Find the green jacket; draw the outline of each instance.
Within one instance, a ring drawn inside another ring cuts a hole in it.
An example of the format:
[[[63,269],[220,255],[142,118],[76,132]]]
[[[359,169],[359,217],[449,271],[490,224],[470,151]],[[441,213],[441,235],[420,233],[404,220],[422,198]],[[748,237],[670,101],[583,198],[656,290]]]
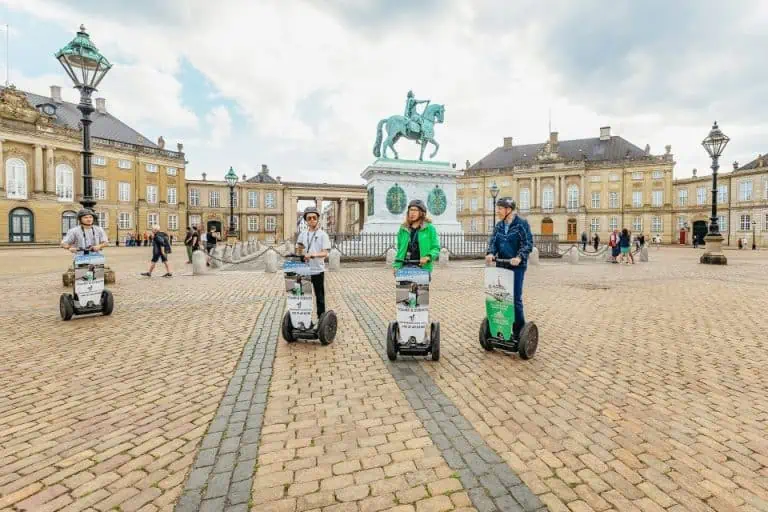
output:
[[[431,272],[433,268],[433,262],[437,260],[439,256],[441,247],[438,235],[434,226],[430,223],[425,223],[418,233],[418,239],[420,251],[420,257],[430,257],[429,261],[421,267],[426,270]],[[410,241],[410,231],[405,227],[401,225],[397,237],[397,248],[396,259],[405,259],[406,251]],[[392,264],[395,269],[401,268],[403,264],[396,261]]]

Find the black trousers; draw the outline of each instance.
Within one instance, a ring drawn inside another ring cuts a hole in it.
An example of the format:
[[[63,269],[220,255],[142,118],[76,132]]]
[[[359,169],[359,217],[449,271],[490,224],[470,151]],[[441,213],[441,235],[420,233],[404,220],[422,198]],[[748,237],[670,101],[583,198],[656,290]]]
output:
[[[325,311],[325,301],[324,278],[324,272],[319,274],[313,275],[311,277],[311,281],[313,285],[314,292],[316,299],[317,313],[318,319]]]

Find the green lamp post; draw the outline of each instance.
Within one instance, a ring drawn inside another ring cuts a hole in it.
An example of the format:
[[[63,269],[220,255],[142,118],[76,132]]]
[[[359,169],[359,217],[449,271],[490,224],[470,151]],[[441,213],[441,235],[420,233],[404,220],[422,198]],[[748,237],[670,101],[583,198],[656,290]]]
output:
[[[81,25],[76,37],[63,48],[54,54],[62,66],[74,83],[74,87],[80,91],[80,102],[77,108],[82,113],[83,139],[82,164],[83,176],[83,192],[80,204],[85,208],[92,209],[96,203],[93,197],[91,164],[90,135],[91,115],[94,111],[91,96],[107,73],[111,69],[112,65],[99,51],[90,39],[84,25]]]
[[[230,189],[230,217],[228,239],[236,239],[237,235],[236,230],[234,224],[234,194],[235,186],[238,180],[238,177],[231,166],[228,172],[225,176],[225,179]]]

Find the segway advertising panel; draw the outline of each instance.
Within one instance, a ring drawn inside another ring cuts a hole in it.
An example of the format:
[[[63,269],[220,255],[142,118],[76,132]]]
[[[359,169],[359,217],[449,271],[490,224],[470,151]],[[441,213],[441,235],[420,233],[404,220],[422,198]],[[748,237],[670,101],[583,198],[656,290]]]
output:
[[[440,322],[429,322],[429,298],[430,272],[418,267],[419,260],[396,260],[406,265],[395,272],[396,291],[395,295],[396,305],[396,321],[390,322],[387,333],[386,347],[388,358],[393,361],[397,359],[397,354],[408,355],[425,355],[430,354],[433,361],[438,361],[440,357]]]
[[[62,319],[66,321],[71,319],[73,315],[81,315],[93,313],[101,313],[108,316],[112,313],[114,304],[113,297],[110,291],[105,288],[105,258],[101,253],[86,251],[75,253],[73,258],[74,278],[72,294],[65,293],[60,296],[60,312]]]
[[[310,269],[308,264],[297,261],[286,261],[283,267],[287,297],[287,306],[291,321],[292,326],[298,329],[305,330],[310,328],[312,323],[313,303],[312,286],[310,278]]]
[[[514,275],[511,270],[503,268],[486,266],[485,271],[485,300],[486,314],[489,324],[490,334],[502,340],[510,340],[512,336],[515,317],[513,295]]]

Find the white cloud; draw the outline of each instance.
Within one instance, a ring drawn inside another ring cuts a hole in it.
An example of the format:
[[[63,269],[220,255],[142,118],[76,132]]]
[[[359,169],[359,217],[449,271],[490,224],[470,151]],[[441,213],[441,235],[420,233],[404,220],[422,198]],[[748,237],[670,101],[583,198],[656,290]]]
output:
[[[425,4],[390,9],[415,9],[388,23],[372,19],[368,27],[361,21],[365,8],[346,18],[337,1],[334,9],[306,1],[168,1],[161,13],[143,13],[139,5],[104,2],[92,4],[87,22],[98,45],[118,62],[103,86],[110,110],[128,123],[138,123],[151,139],[165,130],[188,137],[184,147],[192,163],[190,174],[217,171],[227,159],[254,173],[261,163],[268,163],[273,173],[289,180],[360,182],[359,174],[373,158],[371,151],[379,118],[402,113],[406,91],[447,106],[445,124],[435,129],[441,148],[436,159],[474,162],[512,135],[518,144],[543,142],[547,137],[548,110],[561,140],[597,136],[599,125],[612,125],[613,132],[642,147],[649,142],[654,153],[663,153],[665,144],[672,144],[680,177],[708,166],[706,155],[699,144],[716,116],[727,133],[737,136],[760,127],[759,123],[726,118],[733,105],[721,103],[711,84],[721,72],[731,76],[758,63],[759,53],[728,54],[728,47],[708,59],[694,59],[702,43],[668,49],[691,58],[668,69],[661,66],[656,40],[627,45],[625,53],[596,43],[604,34],[595,34],[595,48],[619,52],[590,75],[604,81],[578,81],[568,68],[552,64],[551,54],[566,54],[571,48],[551,42],[553,26],[575,20],[588,26],[593,20],[578,8],[546,8],[529,1],[443,2],[431,11]],[[218,100],[231,100],[246,121],[245,132],[234,128],[231,112],[221,105],[197,115],[180,102],[182,87],[175,75],[184,57],[212,83]],[[3,0],[10,6],[68,28],[79,25],[83,7],[59,0]],[[696,98],[692,104],[669,104],[663,93],[678,86]],[[403,159],[417,157],[418,148],[406,140],[396,145]],[[627,6],[617,14],[602,16],[612,24],[624,23]],[[757,153],[757,148],[744,141],[728,149]],[[29,83],[49,85],[49,77],[35,77]],[[745,18],[739,29],[751,27]]]

